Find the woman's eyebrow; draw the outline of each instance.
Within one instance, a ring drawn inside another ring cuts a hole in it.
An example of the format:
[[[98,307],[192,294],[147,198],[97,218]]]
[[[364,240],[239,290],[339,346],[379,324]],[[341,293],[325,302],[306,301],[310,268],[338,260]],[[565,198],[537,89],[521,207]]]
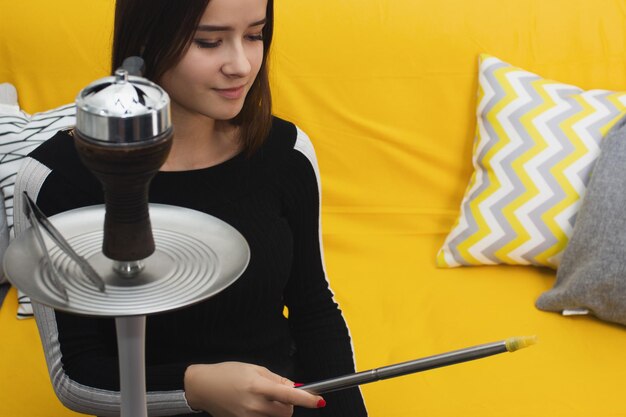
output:
[[[206,25],[199,25],[197,29],[197,31],[213,32],[218,31],[233,31],[234,29],[233,27],[229,26]],[[258,21],[254,22],[249,25],[249,27],[253,27],[263,25],[267,22],[265,18]]]

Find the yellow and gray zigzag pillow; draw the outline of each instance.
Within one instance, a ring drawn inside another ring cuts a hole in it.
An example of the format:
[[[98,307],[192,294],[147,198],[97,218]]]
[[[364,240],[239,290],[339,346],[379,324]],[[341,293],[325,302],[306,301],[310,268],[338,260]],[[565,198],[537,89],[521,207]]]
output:
[[[533,265],[557,268],[564,249],[571,234],[581,200],[584,195],[591,170],[599,153],[599,141],[626,112],[626,93],[597,90],[584,91],[577,87],[545,79],[537,75],[510,65],[494,57],[482,54],[480,58],[476,138],[473,151],[474,170],[461,205],[461,212],[437,257],[437,265],[441,267],[498,264]]]

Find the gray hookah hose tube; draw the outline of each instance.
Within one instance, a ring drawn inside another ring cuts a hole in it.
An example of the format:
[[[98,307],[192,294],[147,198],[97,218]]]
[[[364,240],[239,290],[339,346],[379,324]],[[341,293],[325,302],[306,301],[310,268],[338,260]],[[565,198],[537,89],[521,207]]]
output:
[[[321,394],[340,390],[378,381],[451,365],[478,359],[506,352],[513,352],[536,343],[536,336],[528,337],[514,337],[502,341],[485,344],[423,358],[347,375],[303,385],[296,387],[314,394]]]

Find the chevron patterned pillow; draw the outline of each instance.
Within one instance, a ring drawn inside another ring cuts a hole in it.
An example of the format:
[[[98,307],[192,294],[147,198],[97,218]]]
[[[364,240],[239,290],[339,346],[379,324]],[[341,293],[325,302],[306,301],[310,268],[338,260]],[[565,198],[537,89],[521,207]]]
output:
[[[479,82],[476,137],[473,150],[474,171],[461,204],[460,214],[437,256],[437,265],[441,267],[500,264],[543,266],[557,268],[572,231],[574,222],[589,179],[589,173],[599,154],[599,142],[608,131],[626,112],[626,93],[601,90],[584,91],[577,87],[549,80],[509,64],[484,53],[479,60]]]

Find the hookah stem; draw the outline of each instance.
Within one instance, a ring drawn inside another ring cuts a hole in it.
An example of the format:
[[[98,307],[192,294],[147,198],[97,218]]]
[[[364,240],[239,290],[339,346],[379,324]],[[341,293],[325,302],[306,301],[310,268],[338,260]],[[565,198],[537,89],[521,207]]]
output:
[[[169,99],[165,91],[155,84],[140,77],[128,78],[129,71],[136,73],[142,70],[143,62],[139,57],[133,57],[124,61],[125,68],[117,69],[113,78],[108,78],[92,83],[81,91],[76,100],[77,108],[76,127],[74,131],[74,144],[81,161],[101,183],[104,192],[105,212],[102,251],[105,256],[114,262],[112,268],[117,274],[128,280],[128,286],[138,284],[135,279],[141,271],[140,262],[153,254],[156,249],[149,214],[149,186],[152,179],[166,160],[172,144],[173,132],[169,110]],[[147,403],[145,365],[145,337],[146,315],[116,317],[120,375],[121,417],[147,417]],[[130,303],[134,296],[129,292]]]
[[[514,337],[502,341],[485,344],[414,360],[342,376],[300,386],[298,388],[314,394],[320,394],[349,388],[368,383],[428,370],[477,359],[506,352],[512,352],[536,343],[536,337]]]
[[[147,402],[145,372],[145,330],[146,316],[134,316],[130,317],[118,317],[115,319],[118,344],[120,375],[121,409],[121,417],[147,417]]]
[[[137,143],[123,144],[98,143],[82,136],[76,129],[74,143],[82,161],[102,183],[105,197],[105,213],[103,247],[103,254],[113,260],[113,269],[126,278],[131,280],[142,268],[133,269],[133,265],[151,255],[156,250],[149,216],[148,191],[151,180],[165,160],[171,147],[173,130],[169,129],[149,140]],[[146,315],[141,316],[119,317],[115,318],[118,346],[120,379],[121,417],[147,417],[147,402],[145,368],[145,333]]]
[[[156,250],[149,216],[148,189],[151,180],[165,160],[171,146],[172,129],[146,143],[132,144],[127,146],[99,144],[82,137],[79,132],[75,131],[75,145],[83,162],[102,183],[105,196],[105,213],[103,247],[103,254],[114,261],[114,270],[119,273],[125,270],[132,271],[132,267],[136,262],[146,258]],[[119,317],[115,318],[118,346],[120,379],[121,417],[147,417],[147,404],[145,366],[145,316]],[[132,279],[134,273],[123,274],[124,278]]]

